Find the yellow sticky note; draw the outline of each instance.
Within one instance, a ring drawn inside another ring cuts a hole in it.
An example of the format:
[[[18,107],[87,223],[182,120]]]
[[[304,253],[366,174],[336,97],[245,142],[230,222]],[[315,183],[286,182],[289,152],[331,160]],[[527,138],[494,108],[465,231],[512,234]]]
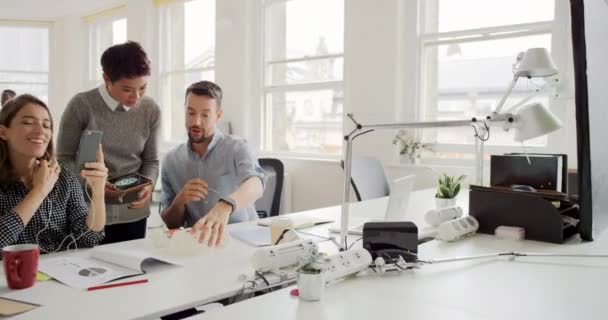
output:
[[[53,279],[49,276],[41,272],[37,272],[36,275],[36,280],[39,281],[45,281]]]

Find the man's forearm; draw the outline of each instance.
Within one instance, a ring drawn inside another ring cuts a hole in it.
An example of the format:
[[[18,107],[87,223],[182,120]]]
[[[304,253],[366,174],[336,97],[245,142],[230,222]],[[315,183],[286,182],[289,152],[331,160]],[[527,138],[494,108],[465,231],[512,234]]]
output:
[[[254,202],[262,196],[263,192],[263,186],[260,177],[250,177],[242,183],[236,191],[229,196],[236,202],[236,208],[233,210],[236,211],[253,204]]]
[[[181,201],[174,200],[171,205],[162,212],[161,217],[169,229],[178,228],[183,226],[184,220],[185,208],[185,204],[180,202]]]

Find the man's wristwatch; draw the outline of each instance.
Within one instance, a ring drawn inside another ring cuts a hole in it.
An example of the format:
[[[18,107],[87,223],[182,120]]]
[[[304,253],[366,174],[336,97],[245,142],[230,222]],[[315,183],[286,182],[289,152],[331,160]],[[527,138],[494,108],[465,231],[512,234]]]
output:
[[[236,203],[234,199],[230,197],[226,196],[222,196],[224,197],[220,197],[219,201],[224,202],[230,205],[231,206],[231,210],[230,214],[231,214],[235,211],[236,207]]]

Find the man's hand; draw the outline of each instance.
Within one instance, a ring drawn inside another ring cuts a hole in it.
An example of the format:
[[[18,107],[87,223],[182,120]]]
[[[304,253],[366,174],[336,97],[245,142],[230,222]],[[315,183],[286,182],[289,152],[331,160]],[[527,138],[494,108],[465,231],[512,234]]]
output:
[[[174,202],[179,206],[183,206],[192,201],[198,201],[202,200],[206,198],[208,193],[208,186],[207,182],[201,179],[191,179],[186,183],[182,189],[175,198]]]
[[[219,246],[221,243],[225,227],[228,222],[232,207],[230,204],[220,201],[202,218],[193,226],[194,235],[198,238],[199,243],[202,243],[207,240],[208,247]]]
[[[145,206],[150,200],[152,195],[153,187],[152,185],[147,185],[149,186],[145,186],[139,193],[138,196],[138,200],[135,201],[131,203],[128,207],[128,208],[133,209],[141,208]]]

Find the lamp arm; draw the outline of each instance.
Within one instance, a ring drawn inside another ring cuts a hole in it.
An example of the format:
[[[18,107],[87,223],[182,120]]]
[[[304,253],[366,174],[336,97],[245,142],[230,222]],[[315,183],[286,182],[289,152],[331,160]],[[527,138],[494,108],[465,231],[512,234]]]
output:
[[[521,107],[527,103],[532,99],[544,92],[544,86],[541,88],[539,88],[529,95],[514,105],[506,109],[507,110],[503,113],[508,113],[512,114],[517,113],[517,110]]]
[[[505,102],[508,97],[511,93],[519,77],[520,76],[515,75],[512,80],[507,90],[499,102],[494,112],[494,114],[498,114],[504,105]]]
[[[465,126],[469,126],[474,123],[479,123],[476,118],[465,120],[441,121],[414,122],[404,123],[377,124],[367,125],[362,125],[356,121],[352,113],[346,115],[356,126],[350,133],[344,136],[343,154],[344,164],[344,175],[343,198],[341,212],[340,246],[342,250],[347,250],[347,243],[348,223],[350,204],[352,161],[352,141],[361,134],[370,130],[412,129],[421,128],[461,127]],[[489,119],[486,121],[495,121],[497,120]]]

